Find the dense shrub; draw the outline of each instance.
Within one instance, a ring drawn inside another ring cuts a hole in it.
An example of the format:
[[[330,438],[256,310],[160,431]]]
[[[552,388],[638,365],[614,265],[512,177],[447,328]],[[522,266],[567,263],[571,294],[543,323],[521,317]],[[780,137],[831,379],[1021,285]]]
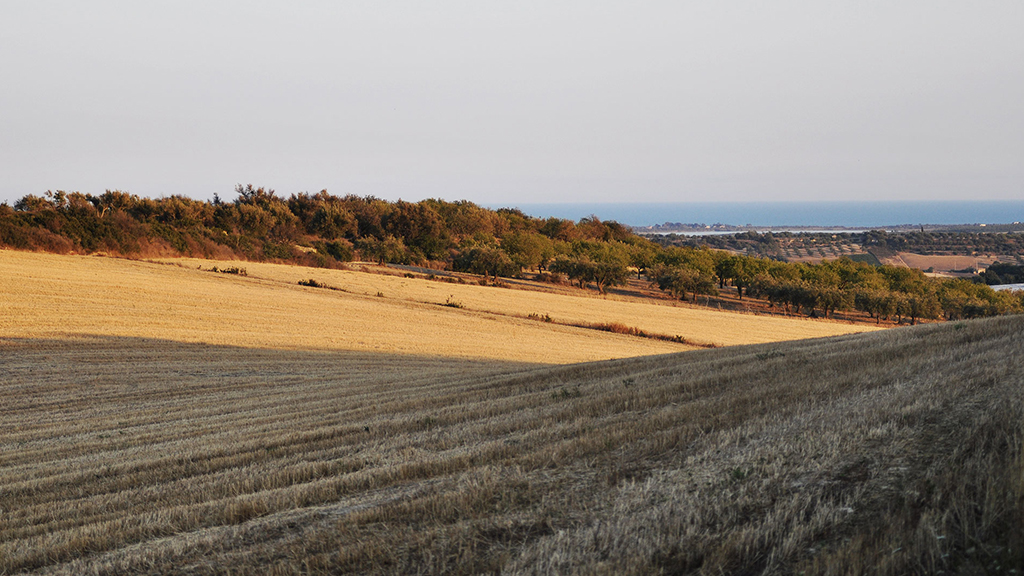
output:
[[[453,262],[453,268],[459,271],[496,277],[518,275],[520,268],[514,264],[509,256],[499,248],[491,246],[474,246],[458,253]]]

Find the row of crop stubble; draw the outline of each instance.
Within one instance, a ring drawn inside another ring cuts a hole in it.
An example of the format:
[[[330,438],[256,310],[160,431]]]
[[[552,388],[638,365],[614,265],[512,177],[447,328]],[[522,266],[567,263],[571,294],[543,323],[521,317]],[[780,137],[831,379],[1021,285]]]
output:
[[[1012,317],[817,340],[732,348],[559,367],[347,352],[275,351],[124,338],[4,339],[2,345],[4,427],[0,465],[0,572],[95,573],[300,573],[324,571],[387,573],[567,572],[604,573],[698,572],[925,573],[955,569],[1003,570],[1020,565],[1024,495],[1022,318]]]

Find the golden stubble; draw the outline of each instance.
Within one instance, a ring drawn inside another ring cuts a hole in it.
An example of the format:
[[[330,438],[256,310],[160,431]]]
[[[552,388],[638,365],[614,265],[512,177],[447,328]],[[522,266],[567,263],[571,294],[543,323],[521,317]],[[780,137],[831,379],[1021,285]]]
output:
[[[217,262],[187,259],[170,261],[175,265],[91,256],[67,256],[0,250],[0,330],[9,337],[50,338],[76,334],[149,338],[258,348],[336,350],[441,356],[556,364],[666,353],[691,349],[684,345],[559,325],[563,323],[617,323],[695,342],[724,345],[807,338],[862,331],[871,327],[730,313],[619,300],[436,282],[371,273],[244,262]],[[312,278],[341,290],[300,287],[297,281]],[[212,268],[245,267],[248,277],[211,272]],[[550,315],[554,324],[527,319],[529,314]],[[462,308],[441,306],[447,301],[460,304]]]
[[[2,251],[0,255],[0,333],[11,338],[58,338],[80,334],[145,338],[257,348],[354,351],[522,361],[537,363],[564,363],[680,351],[686,346],[569,327],[549,325],[535,321],[394,298],[363,294],[308,288],[270,278],[245,277],[146,262],[96,257],[68,256]]]
[[[688,341],[725,346],[822,337],[876,330],[875,326],[853,325],[838,322],[748,314],[703,308],[665,300],[649,301],[612,295],[601,296],[594,292],[572,290],[571,294],[489,287],[470,284],[456,284],[359,271],[316,269],[274,264],[238,262],[214,262],[197,259],[176,259],[163,261],[187,267],[244,267],[250,276],[291,284],[310,279],[357,294],[373,295],[383,291],[385,297],[414,302],[441,303],[451,300],[471,310],[521,317],[531,314],[550,317],[555,323],[617,323],[639,328],[649,333],[685,337]],[[355,265],[360,269],[374,270],[378,267]]]

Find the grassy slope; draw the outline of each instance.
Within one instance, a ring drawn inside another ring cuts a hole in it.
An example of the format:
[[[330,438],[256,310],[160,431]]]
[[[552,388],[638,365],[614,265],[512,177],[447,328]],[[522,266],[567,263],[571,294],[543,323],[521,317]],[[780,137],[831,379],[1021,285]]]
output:
[[[288,284],[312,278],[320,282],[359,294],[373,295],[380,291],[390,298],[411,302],[445,302],[449,297],[469,310],[522,317],[529,314],[548,315],[557,323],[619,323],[640,328],[650,333],[684,337],[689,341],[722,345],[746,344],[837,335],[879,329],[870,325],[853,325],[836,322],[724,312],[701,307],[673,306],[671,301],[644,302],[634,298],[601,297],[595,293],[572,290],[567,295],[524,290],[507,290],[485,287],[416,280],[393,276],[338,270],[314,269],[285,265],[239,262],[215,262],[193,259],[166,260],[192,268],[200,266],[208,269],[212,265],[223,267],[237,266],[246,268],[251,276]]]
[[[246,277],[129,260],[0,251],[0,334],[28,338],[57,338],[69,335],[120,336],[274,349],[337,350],[518,361],[553,364],[690,350],[690,346],[549,324],[525,319],[438,306],[446,300],[419,302],[386,296],[379,299],[374,281],[386,278],[371,274],[356,274],[372,284],[365,293],[350,293],[303,287],[295,283],[255,277]],[[282,267],[309,274],[309,268]]]
[[[678,343],[638,338],[540,322],[523,318],[530,313],[549,314],[558,322],[620,323],[671,336],[682,335],[693,341],[734,344],[821,336],[875,329],[867,326],[717,312],[620,301],[434,282],[383,275],[264,264],[234,263],[249,269],[249,277],[208,272],[212,265],[231,266],[224,262],[175,261],[185,267],[97,257],[65,256],[0,250],[0,335],[47,339],[69,334],[111,335],[270,348],[371,351],[395,354],[434,355],[554,364],[674,352],[693,348]],[[312,277],[346,291],[298,287],[297,280]],[[463,305],[463,309],[438,306],[450,298]]]
[[[257,350],[128,338],[2,340],[0,352],[0,448],[0,573],[36,570],[42,573],[303,573],[319,571],[470,573],[503,569],[509,573],[863,573],[999,573],[1021,568],[1024,513],[1024,342],[1024,317],[1006,317],[822,339],[719,349],[558,367],[346,352]]]

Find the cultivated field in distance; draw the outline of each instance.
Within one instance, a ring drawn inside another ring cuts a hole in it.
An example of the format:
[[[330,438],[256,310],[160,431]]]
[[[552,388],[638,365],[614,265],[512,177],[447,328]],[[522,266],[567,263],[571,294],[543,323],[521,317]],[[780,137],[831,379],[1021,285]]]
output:
[[[998,256],[985,255],[971,256],[929,255],[923,255],[906,252],[900,252],[897,256],[903,265],[923,270],[932,269],[946,272],[958,270],[977,269],[985,268],[999,260]]]
[[[0,338],[0,573],[75,574],[248,574],[371,573],[810,574],[1004,573],[1021,567],[1024,515],[1024,317],[1005,316],[811,340],[734,347],[561,366],[341,350],[265,350],[253,334],[247,348],[114,335]],[[282,285],[194,272],[188,284],[201,293],[211,281],[227,299],[283,293]],[[129,268],[95,269],[95,289],[133,283],[131,273],[154,282],[181,269],[120,262]],[[169,299],[147,304],[136,299],[123,304],[182,313]],[[250,306],[239,302],[229,318],[243,327],[253,319],[234,315]],[[66,294],[54,287],[48,305],[61,307]],[[71,269],[77,287],[88,283]]]
[[[871,326],[730,313],[653,304],[445,283],[375,274],[244,262],[178,261],[171,265],[111,258],[0,251],[0,293],[4,294],[0,333],[12,337],[53,339],[71,335],[117,336],[262,348],[366,351],[556,364],[674,352],[694,348],[684,344],[561,325],[614,323],[701,344],[727,345],[815,337],[870,330]],[[296,282],[312,278],[340,290],[300,286]],[[248,276],[211,272],[213,266],[222,271],[245,267]],[[528,315],[549,316],[553,322],[529,319]]]

